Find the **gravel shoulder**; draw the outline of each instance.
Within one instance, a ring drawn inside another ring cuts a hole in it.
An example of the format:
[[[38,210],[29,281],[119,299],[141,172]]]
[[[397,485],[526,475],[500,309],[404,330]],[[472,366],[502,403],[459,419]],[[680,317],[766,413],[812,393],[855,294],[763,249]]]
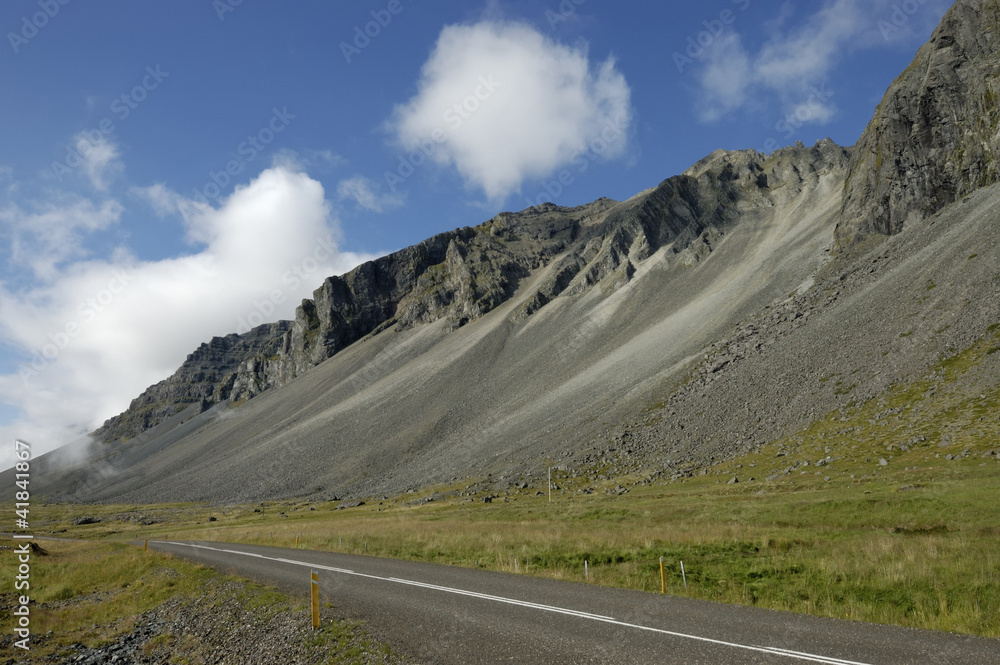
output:
[[[128,663],[137,664],[183,663],[196,665],[208,663],[278,665],[327,663],[369,665],[402,665],[407,662],[370,637],[361,623],[336,617],[328,598],[321,597],[321,625],[317,631],[312,629],[307,599],[247,580],[220,573],[152,552],[144,553],[141,548],[79,543],[45,541],[50,553],[36,558],[33,562],[30,651],[15,648],[13,632],[0,635],[3,665]],[[12,592],[0,595],[0,616],[9,618],[17,603]]]

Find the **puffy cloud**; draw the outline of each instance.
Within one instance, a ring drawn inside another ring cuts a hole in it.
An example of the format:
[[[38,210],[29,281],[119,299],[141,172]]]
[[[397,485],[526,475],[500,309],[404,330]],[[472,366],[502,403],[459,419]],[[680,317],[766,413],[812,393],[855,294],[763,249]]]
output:
[[[304,173],[276,165],[236,191],[217,208],[188,202],[162,185],[140,190],[164,215],[185,209],[188,236],[196,245],[191,254],[155,261],[141,261],[126,249],[117,249],[110,257],[83,259],[63,265],[62,242],[38,251],[53,254],[42,261],[53,268],[45,280],[17,292],[0,285],[0,354],[4,361],[4,373],[0,373],[0,402],[15,408],[19,414],[0,425],[0,437],[33,439],[37,453],[74,440],[124,409],[138,393],[172,373],[201,342],[264,322],[293,317],[296,305],[331,274],[341,274],[371,256],[342,252],[337,247],[338,228],[321,184]],[[47,213],[51,226],[79,232],[100,228],[114,219],[120,208],[113,202],[101,207],[82,201],[69,209]]]
[[[586,150],[589,143],[602,135],[613,138],[602,154],[611,159],[624,153],[631,116],[630,88],[612,58],[592,64],[585,49],[566,46],[547,38],[527,24],[500,21],[485,21],[472,25],[445,26],[421,74],[416,95],[405,104],[397,107],[389,125],[398,142],[408,151],[432,146],[431,157],[439,165],[454,165],[468,185],[480,188],[492,200],[502,200],[529,178],[545,177]]]
[[[356,176],[342,181],[338,184],[338,195],[343,200],[352,200],[359,206],[367,210],[380,213],[387,209],[403,205],[403,196],[394,193],[379,195],[374,192],[379,186],[371,180],[362,176]]]

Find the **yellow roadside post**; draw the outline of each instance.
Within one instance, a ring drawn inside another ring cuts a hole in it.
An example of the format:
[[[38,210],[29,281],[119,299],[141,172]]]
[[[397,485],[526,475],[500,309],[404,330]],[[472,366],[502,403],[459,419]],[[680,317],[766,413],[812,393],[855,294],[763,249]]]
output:
[[[661,594],[665,594],[665,576],[664,561],[664,557],[661,556],[659,560],[660,565],[661,583]]]
[[[148,540],[147,538],[144,542],[144,551],[148,551]]]
[[[311,571],[311,599],[312,621],[312,626],[314,630],[319,628],[320,621],[319,606],[319,588],[318,571]]]

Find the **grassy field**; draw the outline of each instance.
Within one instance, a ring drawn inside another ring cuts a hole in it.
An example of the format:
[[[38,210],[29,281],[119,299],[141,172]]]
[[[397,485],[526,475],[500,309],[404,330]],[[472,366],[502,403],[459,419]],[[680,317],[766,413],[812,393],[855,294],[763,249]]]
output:
[[[11,645],[8,655],[17,657],[19,662],[49,662],[51,658],[72,659],[81,646],[96,649],[113,643],[135,629],[140,614],[160,607],[168,600],[248,609],[259,622],[280,613],[296,617],[297,623],[308,624],[308,603],[250,581],[219,574],[214,570],[131,545],[93,541],[62,541],[40,540],[47,553],[31,555],[31,588],[26,593],[32,598],[30,651],[23,653]],[[387,653],[384,647],[370,642],[355,624],[324,619],[319,630],[308,634],[308,644],[314,651],[333,653],[324,662],[343,664],[373,662],[360,656],[364,653]],[[162,656],[168,652],[173,663],[206,663],[205,647],[187,635],[165,634],[158,635],[143,647],[148,656]],[[13,592],[3,594],[0,615],[7,626],[16,600]],[[14,589],[15,565],[0,570],[0,589]],[[0,546],[12,547],[14,540],[0,540]]]
[[[827,415],[802,431],[751,454],[668,484],[644,485],[640,477],[593,482],[599,468],[573,478],[558,473],[552,503],[538,486],[492,493],[492,502],[484,503],[485,494],[467,497],[468,483],[379,500],[341,511],[332,503],[283,502],[242,506],[49,506],[38,509],[35,524],[53,533],[81,537],[202,539],[287,546],[357,553],[474,567],[659,592],[659,557],[665,557],[667,593],[677,595],[841,618],[1000,637],[1000,521],[995,504],[1000,492],[1000,393],[988,370],[1000,347],[1000,328],[987,340],[938,364],[923,379],[895,387],[880,397]],[[101,519],[100,523],[74,527],[72,520],[85,513]],[[631,491],[614,497],[606,491],[621,484]],[[851,377],[831,376],[847,392]],[[680,573],[681,560],[687,572],[686,587]]]
[[[993,498],[1000,495],[999,462],[969,458],[916,470],[885,471],[879,478],[860,482],[800,476],[784,485],[716,484],[711,475],[668,486],[637,487],[624,496],[582,495],[565,482],[551,504],[530,489],[495,499],[492,503],[447,500],[421,505],[408,505],[415,497],[370,503],[351,509],[291,502],[250,507],[208,508],[200,506],[146,507],[143,514],[163,516],[164,522],[146,527],[110,520],[134,507],[101,506],[106,522],[68,529],[73,535],[221,540],[292,547],[299,538],[299,547],[393,557],[584,581],[584,561],[588,561],[590,583],[659,592],[659,557],[665,557],[667,591],[671,594],[851,619],[1000,637],[1000,535]],[[54,521],[65,523],[79,508],[52,507]],[[687,587],[681,579],[680,562],[685,562]]]

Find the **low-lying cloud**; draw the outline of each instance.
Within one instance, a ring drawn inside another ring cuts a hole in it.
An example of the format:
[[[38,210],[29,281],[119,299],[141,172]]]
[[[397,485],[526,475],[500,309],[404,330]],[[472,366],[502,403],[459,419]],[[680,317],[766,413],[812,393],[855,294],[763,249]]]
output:
[[[330,275],[343,273],[371,256],[342,252],[337,247],[339,230],[321,183],[287,165],[270,167],[215,207],[188,201],[161,184],[138,191],[160,215],[182,215],[192,252],[163,260],[142,260],[124,246],[103,257],[83,256],[70,250],[90,233],[118,224],[123,207],[113,199],[99,204],[86,200],[41,204],[41,211],[29,213],[11,203],[0,215],[0,222],[14,239],[11,260],[31,266],[37,278],[19,288],[0,283],[0,341],[5,349],[6,364],[0,378],[0,402],[7,404],[7,422],[0,426],[0,439],[11,441],[16,437],[34,442],[36,454],[76,439],[127,407],[130,400],[152,384],[169,376],[201,342],[262,322],[292,317],[296,306]],[[0,466],[12,464],[4,452]],[[11,406],[21,414],[10,420]]]

